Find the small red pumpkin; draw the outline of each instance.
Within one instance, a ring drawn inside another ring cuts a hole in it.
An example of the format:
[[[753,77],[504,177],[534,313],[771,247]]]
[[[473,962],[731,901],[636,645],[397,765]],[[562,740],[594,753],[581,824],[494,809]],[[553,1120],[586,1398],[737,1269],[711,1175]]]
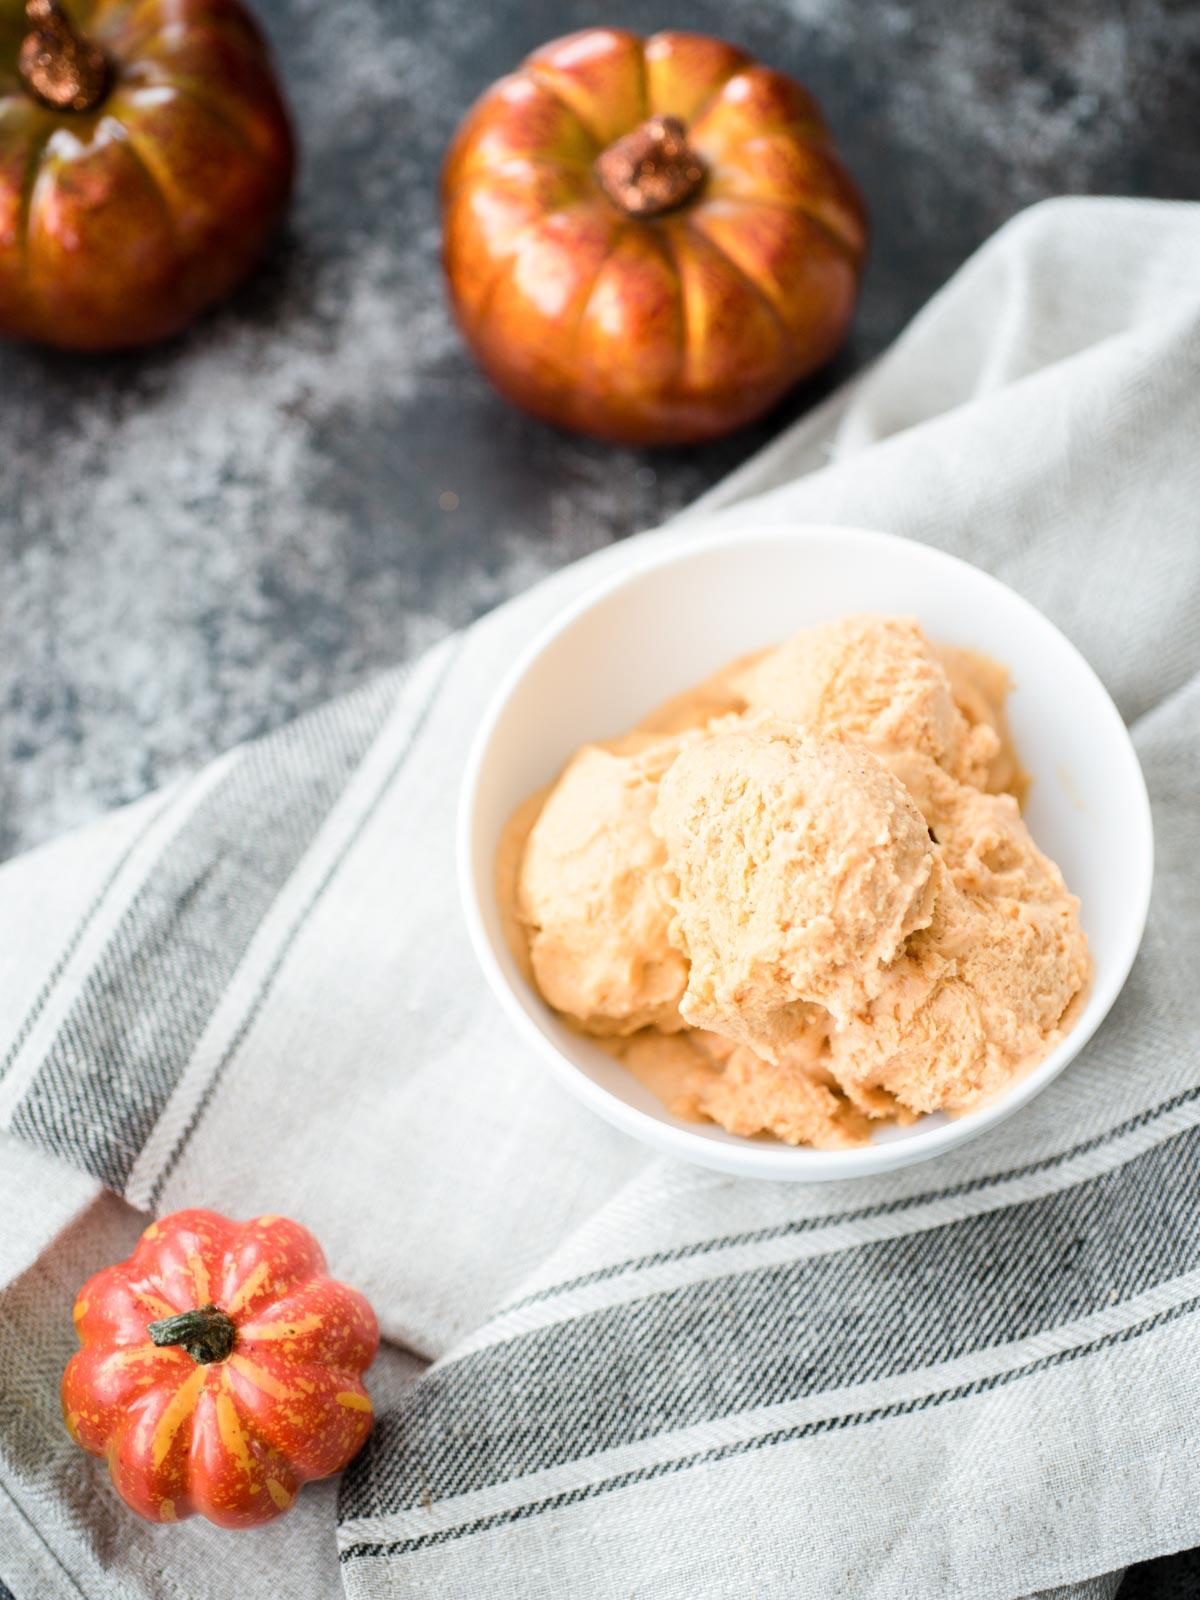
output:
[[[81,1347],[64,1371],[62,1401],[67,1429],[84,1450],[107,1459],[113,1483],[126,1504],[146,1519],[169,1523],[198,1513],[224,1528],[244,1528],[268,1522],[290,1508],[301,1484],[339,1471],[357,1454],[372,1426],[372,1404],[360,1377],[376,1355],[380,1335],[375,1315],[362,1294],[327,1277],[323,1251],[308,1230],[282,1217],[265,1216],[240,1224],[205,1209],[177,1211],[147,1228],[129,1261],[104,1269],[83,1286],[73,1312]]]
[[[294,154],[289,121],[259,29],[237,0],[69,0],[70,11],[58,0],[0,0],[0,332],[74,349],[110,351],[172,336],[236,286],[255,265],[284,213],[293,182]]]
[[[844,338],[853,311],[866,245],[866,212],[811,96],[800,84],[721,40],[678,31],[643,37],[599,27],[545,45],[483,95],[467,115],[449,151],[443,176],[444,256],[452,308],[477,360],[502,394],[549,421],[620,441],[663,445],[707,439],[750,421],[833,354]]]

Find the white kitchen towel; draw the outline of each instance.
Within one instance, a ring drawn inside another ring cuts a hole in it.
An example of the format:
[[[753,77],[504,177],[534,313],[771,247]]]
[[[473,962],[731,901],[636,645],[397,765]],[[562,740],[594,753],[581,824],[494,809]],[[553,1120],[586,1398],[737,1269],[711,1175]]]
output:
[[[1011,1600],[1039,1591],[1108,1600],[1122,1565],[1200,1542],[1200,811],[1200,207],[1115,200],[1062,200],[1025,212],[980,250],[883,358],[669,529],[634,543],[686,544],[700,514],[745,529],[815,520],[880,527],[948,549],[996,574],[1044,610],[1091,659],[1132,727],[1154,806],[1158,867],[1149,931],[1112,1017],[1070,1070],[1008,1125],[934,1164],[862,1183],[795,1187],[739,1182],[655,1159],[565,1098],[510,1033],[476,970],[456,903],[452,817],[466,746],[497,677],[538,624],[631,557],[627,543],[557,575],[419,661],[0,874],[0,1577],[21,1600],[53,1596],[330,1596],[370,1597],[851,1596],[865,1600]],[[291,1213],[322,1237],[334,1271],[371,1295],[385,1331],[376,1432],[335,1493],[310,1488],[291,1517],[256,1535],[137,1525],[60,1428],[56,1381],[73,1343],[69,1310],[76,1283],[133,1244],[144,1211],[190,1206]]]

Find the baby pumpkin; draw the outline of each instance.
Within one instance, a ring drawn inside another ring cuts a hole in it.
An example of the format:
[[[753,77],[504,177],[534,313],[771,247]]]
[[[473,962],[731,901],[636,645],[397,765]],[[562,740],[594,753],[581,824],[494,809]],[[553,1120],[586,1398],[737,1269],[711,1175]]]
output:
[[[362,1294],[328,1277],[321,1247],[306,1229],[284,1217],[264,1216],[239,1224],[208,1210],[188,1209],[166,1217],[148,1227],[128,1261],[103,1269],[83,1286],[73,1312],[81,1346],[62,1377],[62,1404],[67,1429],[84,1450],[107,1459],[113,1484],[129,1507],[150,1521],[171,1522],[198,1514],[228,1529],[257,1526],[289,1510],[302,1483],[338,1472],[357,1454],[372,1426],[372,1404],[361,1379],[379,1348],[376,1315]]]
[[[748,423],[833,355],[847,335],[868,240],[865,209],[813,98],[802,85],[722,40],[670,31],[645,38],[619,29],[595,28],[547,44],[485,93],[467,115],[450,148],[443,175],[444,261],[454,313],[479,363],[502,394],[548,421],[618,441],[652,445],[694,443]]]
[[[293,185],[294,153],[291,127],[261,32],[236,0],[0,0],[0,332],[71,349],[102,351],[141,345],[173,335],[234,288],[257,263],[283,214]]]

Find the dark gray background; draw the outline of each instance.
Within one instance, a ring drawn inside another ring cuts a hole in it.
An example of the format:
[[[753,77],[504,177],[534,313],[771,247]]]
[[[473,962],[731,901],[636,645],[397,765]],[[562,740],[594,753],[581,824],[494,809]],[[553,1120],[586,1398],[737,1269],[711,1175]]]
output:
[[[273,726],[427,643],[563,562],[670,515],[889,339],[971,250],[1017,209],[1058,191],[1200,196],[1200,8],[1157,0],[942,4],[921,0],[694,0],[687,8],[608,0],[602,12],[567,0],[260,0],[296,114],[305,163],[289,228],[267,269],[238,298],[174,345],[144,356],[88,361],[8,346],[0,361],[0,856],[40,841],[194,767],[226,746]],[[815,88],[874,214],[873,256],[853,340],[833,369],[757,428],[704,450],[645,454],[569,438],[519,415],[492,395],[462,350],[444,309],[438,271],[437,166],[452,127],[475,94],[538,42],[600,19],[645,29],[678,24],[726,34]]]

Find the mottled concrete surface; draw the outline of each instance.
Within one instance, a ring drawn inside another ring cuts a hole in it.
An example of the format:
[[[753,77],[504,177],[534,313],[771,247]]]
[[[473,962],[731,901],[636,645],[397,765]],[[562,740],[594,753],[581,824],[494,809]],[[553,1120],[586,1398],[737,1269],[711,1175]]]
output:
[[[1075,0],[1053,6],[914,0],[694,0],[684,9],[613,0],[604,8],[543,0],[260,0],[298,118],[305,170],[289,230],[267,270],[240,298],[172,347],[136,359],[79,361],[10,347],[0,353],[0,855],[46,839],[199,764],[216,751],[275,725],[437,637],[555,566],[670,514],[738,462],[832,381],[878,350],[980,241],[1018,208],[1056,191],[1200,195],[1200,8],[1167,0]],[[461,350],[444,308],[437,268],[436,169],[451,128],[474,94],[537,42],[600,18],[648,29],[674,22],[725,34],[808,81],[820,97],[875,214],[874,255],[854,339],[834,370],[759,428],[702,451],[647,455],[567,438],[516,414],[492,395]]]

